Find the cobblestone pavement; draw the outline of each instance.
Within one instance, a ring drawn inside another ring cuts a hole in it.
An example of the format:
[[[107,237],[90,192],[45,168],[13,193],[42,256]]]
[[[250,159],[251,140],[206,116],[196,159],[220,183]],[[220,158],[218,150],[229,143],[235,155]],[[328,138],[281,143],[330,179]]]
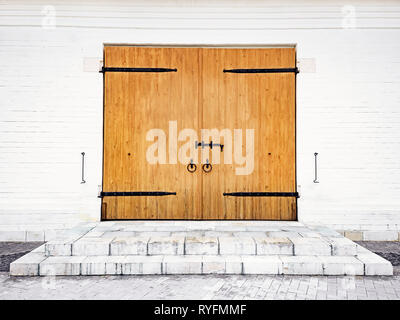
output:
[[[180,300],[203,299],[307,299],[313,300],[318,299],[326,300],[335,299],[386,299],[400,300],[400,276],[386,277],[356,277],[350,276],[332,277],[324,276],[272,276],[248,275],[244,276],[232,275],[220,275],[202,276],[198,275],[152,276],[100,276],[78,277],[73,276],[63,277],[45,277],[13,278],[3,273],[0,277],[0,299],[176,299]]]
[[[400,266],[394,267],[395,275],[391,277],[343,276],[297,276],[237,275],[211,275],[203,276],[199,275],[149,276],[99,276],[77,277],[72,276],[62,277],[11,277],[5,272],[0,273],[0,300],[11,299],[176,299],[180,300],[199,299],[283,299],[306,299],[317,300],[345,299],[356,300],[367,299],[400,300]],[[36,247],[41,243],[0,243],[0,260],[6,256],[17,255]],[[358,242],[376,253],[390,253],[397,255],[400,251],[400,243],[378,242]]]

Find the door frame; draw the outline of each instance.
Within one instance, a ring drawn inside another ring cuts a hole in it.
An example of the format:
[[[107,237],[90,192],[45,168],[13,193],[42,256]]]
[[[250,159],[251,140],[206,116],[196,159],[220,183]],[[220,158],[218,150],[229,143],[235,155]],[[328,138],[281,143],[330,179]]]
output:
[[[298,47],[296,43],[292,44],[255,44],[251,45],[235,44],[160,44],[156,43],[148,44],[114,43],[103,43],[103,50],[102,54],[103,60],[102,62],[104,67],[105,55],[105,47],[117,46],[136,47],[149,47],[172,48],[236,48],[244,49],[248,48],[252,49],[261,48],[295,48],[295,67],[297,67],[297,51]],[[294,220],[271,220],[267,219],[253,220],[248,220],[226,219],[222,220],[218,219],[105,219],[103,211],[103,201],[99,194],[100,202],[100,221],[127,221],[144,220],[148,221],[152,220],[159,221],[299,221],[298,216],[298,198],[296,198],[296,215]],[[103,73],[103,84],[102,88],[103,90],[102,121],[103,119],[102,128],[102,149],[101,156],[102,158],[101,191],[103,191],[104,174],[104,152],[105,132],[104,128],[105,124],[105,73]],[[295,79],[295,184],[296,190],[294,191],[298,193],[297,174],[298,167],[297,162],[297,123],[298,119],[297,114],[297,73]]]

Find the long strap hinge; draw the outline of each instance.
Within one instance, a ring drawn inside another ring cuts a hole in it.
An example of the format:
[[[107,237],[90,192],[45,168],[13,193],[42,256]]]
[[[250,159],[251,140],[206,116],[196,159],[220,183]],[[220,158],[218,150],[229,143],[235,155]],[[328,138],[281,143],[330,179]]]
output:
[[[111,197],[118,196],[159,196],[176,195],[176,192],[153,191],[137,191],[131,192],[133,191],[123,192],[105,192],[101,191],[99,195],[99,198],[108,197],[113,196]]]
[[[153,72],[157,73],[164,72],[177,72],[177,69],[175,68],[135,68],[115,67],[102,67],[100,73],[111,72],[138,72],[136,73],[143,72]]]
[[[297,192],[231,192],[229,193],[223,193],[223,196],[227,196],[244,197],[294,197],[299,198],[299,193]]]
[[[224,69],[223,72],[226,73],[295,73],[295,74],[299,73],[299,69],[297,67],[293,68],[258,68],[238,69]]]

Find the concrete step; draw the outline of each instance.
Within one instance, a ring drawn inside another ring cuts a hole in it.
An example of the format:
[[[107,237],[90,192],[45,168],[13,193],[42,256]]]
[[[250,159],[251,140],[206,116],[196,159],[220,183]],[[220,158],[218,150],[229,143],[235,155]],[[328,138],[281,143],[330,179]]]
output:
[[[108,221],[90,225],[81,225],[67,231],[11,264],[10,275],[68,275],[143,274],[206,274],[211,273],[234,274],[269,274],[366,275],[392,275],[393,269],[389,262],[330,229],[316,226],[307,226],[297,222],[256,222],[252,221],[190,222],[163,221],[151,222],[112,222]]]
[[[76,240],[72,239],[54,240],[45,244],[45,252],[47,256],[91,256],[150,255],[288,255],[315,256],[313,255],[328,256],[334,255],[341,256],[353,256],[357,254],[357,244],[346,238],[339,238],[271,237],[258,235],[253,237],[247,236],[236,237],[223,235],[211,237],[181,236],[140,236],[108,238],[98,237],[83,237]]]
[[[59,276],[82,275],[133,275],[156,274],[243,274],[298,275],[393,275],[392,265],[386,260],[371,252],[360,254],[354,257],[346,256],[298,256],[276,255],[260,256],[252,255],[160,255],[146,256],[136,255],[112,256],[108,255],[100,256],[46,256],[44,252],[32,252],[11,263],[10,274],[14,276]]]

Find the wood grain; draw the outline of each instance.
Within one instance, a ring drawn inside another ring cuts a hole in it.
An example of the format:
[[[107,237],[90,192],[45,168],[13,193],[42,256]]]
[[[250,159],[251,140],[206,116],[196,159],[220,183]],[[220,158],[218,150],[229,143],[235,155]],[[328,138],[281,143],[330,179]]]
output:
[[[246,74],[222,73],[222,69],[271,68],[295,68],[295,49],[217,49],[211,48],[202,50],[203,56],[202,81],[203,85],[202,112],[203,128],[234,129],[243,129],[243,155],[245,151],[245,129],[254,129],[254,171],[248,175],[236,175],[235,170],[238,165],[214,164],[212,174],[205,174],[203,178],[203,218],[207,219],[296,220],[296,197],[237,197],[223,196],[224,192],[296,192],[295,165],[295,77],[294,73]]]
[[[104,157],[104,170],[103,191],[161,191],[176,192],[176,195],[163,196],[105,197],[102,202],[107,203],[107,219],[179,219],[200,218],[200,175],[188,173],[184,164],[149,164],[146,159],[146,149],[155,142],[146,141],[146,135],[149,130],[156,128],[162,129],[168,135],[169,121],[177,121],[177,128],[198,128],[198,48],[183,48],[178,50],[171,48],[106,47],[105,52],[105,67],[177,68],[179,72],[157,73],[134,73],[106,72],[105,78]]]
[[[296,199],[283,197],[223,197],[224,192],[296,192],[295,169],[295,75],[291,73],[269,74],[242,74],[222,73],[223,69],[246,68],[295,68],[295,49],[289,48],[247,49],[126,47],[106,46],[105,51],[105,67],[140,67],[177,68],[179,72],[165,73],[117,73],[109,72],[105,74],[104,147],[103,191],[175,191],[177,195],[158,197],[104,197],[103,202],[106,206],[105,219],[245,219],[296,220]],[[149,164],[146,160],[146,150],[152,142],[146,141],[146,132],[153,128],[160,128],[168,134],[168,122],[177,120],[178,130],[192,128],[200,134],[202,128],[217,129],[243,129],[243,154],[246,146],[245,135],[246,129],[255,129],[254,170],[250,175],[235,175],[235,169],[240,165],[222,163],[227,149],[220,153],[222,164],[215,164],[211,153],[206,158],[214,165],[211,173],[204,173],[199,164],[196,173],[189,173],[184,164]]]

